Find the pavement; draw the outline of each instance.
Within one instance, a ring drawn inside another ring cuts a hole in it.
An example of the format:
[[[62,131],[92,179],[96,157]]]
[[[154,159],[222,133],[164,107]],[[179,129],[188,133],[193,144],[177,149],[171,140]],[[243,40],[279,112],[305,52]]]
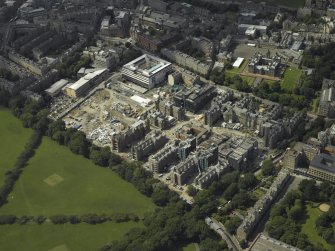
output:
[[[208,226],[220,235],[223,240],[227,243],[229,250],[237,251],[241,251],[242,249],[239,244],[237,240],[233,238],[226,232],[223,225],[219,222],[213,218],[207,217],[206,217],[205,221]]]

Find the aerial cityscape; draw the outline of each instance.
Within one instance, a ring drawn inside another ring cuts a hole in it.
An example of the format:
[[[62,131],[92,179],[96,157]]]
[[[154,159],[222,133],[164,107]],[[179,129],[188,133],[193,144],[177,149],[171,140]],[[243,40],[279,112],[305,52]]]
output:
[[[69,0],[0,0],[0,250],[9,251],[294,251],[335,251],[335,0]]]

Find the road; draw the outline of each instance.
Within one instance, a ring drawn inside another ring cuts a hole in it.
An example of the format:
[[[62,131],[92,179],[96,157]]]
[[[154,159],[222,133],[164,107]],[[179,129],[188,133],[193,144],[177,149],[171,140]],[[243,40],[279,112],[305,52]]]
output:
[[[242,250],[237,241],[238,240],[233,240],[228,233],[225,232],[224,227],[224,226],[213,218],[206,217],[205,221],[208,226],[220,235],[223,240],[227,243],[229,250],[237,251],[241,251]]]

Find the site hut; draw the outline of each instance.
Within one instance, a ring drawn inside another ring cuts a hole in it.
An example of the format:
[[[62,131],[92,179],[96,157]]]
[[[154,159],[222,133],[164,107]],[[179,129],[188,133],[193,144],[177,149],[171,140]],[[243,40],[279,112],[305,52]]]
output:
[[[241,68],[240,67],[244,61],[244,58],[240,57],[238,57],[233,64],[233,67],[239,69],[237,68]]]
[[[157,57],[152,56],[147,54],[145,54],[123,66],[122,70],[122,74],[125,79],[135,83],[145,88],[150,89],[161,83],[166,80],[168,75],[172,70],[172,64],[168,62]]]

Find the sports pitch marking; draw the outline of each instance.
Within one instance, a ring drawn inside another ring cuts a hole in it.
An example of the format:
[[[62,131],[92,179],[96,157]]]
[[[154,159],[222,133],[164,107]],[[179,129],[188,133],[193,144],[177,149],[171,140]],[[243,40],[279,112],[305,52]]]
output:
[[[64,179],[63,177],[55,173],[55,174],[50,175],[50,176],[45,179],[44,180],[45,183],[51,187],[53,187],[57,185],[63,181]]]

